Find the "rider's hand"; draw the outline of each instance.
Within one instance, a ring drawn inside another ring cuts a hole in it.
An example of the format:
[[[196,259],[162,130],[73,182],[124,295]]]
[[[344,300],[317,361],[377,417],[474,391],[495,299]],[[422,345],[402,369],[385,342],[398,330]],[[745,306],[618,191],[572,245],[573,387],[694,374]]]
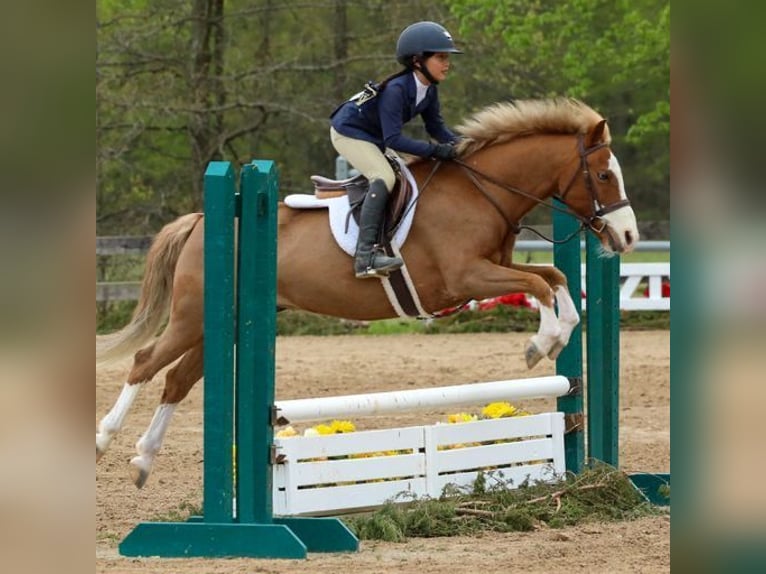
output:
[[[453,144],[447,143],[440,143],[435,145],[434,150],[432,153],[432,157],[441,160],[448,160],[453,159],[457,156],[457,152],[456,148]]]

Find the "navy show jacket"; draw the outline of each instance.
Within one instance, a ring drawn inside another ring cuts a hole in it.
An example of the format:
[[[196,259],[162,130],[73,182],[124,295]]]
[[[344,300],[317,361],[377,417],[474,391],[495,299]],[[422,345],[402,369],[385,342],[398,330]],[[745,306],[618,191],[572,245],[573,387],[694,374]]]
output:
[[[402,126],[419,114],[424,122],[427,133],[439,143],[454,142],[458,137],[447,128],[441,114],[437,86],[432,83],[428,88],[426,95],[419,105],[415,106],[417,90],[413,72],[391,79],[378,95],[359,106],[353,101],[348,101],[340,105],[331,115],[331,124],[336,131],[345,136],[374,143],[383,151],[387,148],[423,157],[430,157],[434,152],[435,144],[410,138],[402,134]]]

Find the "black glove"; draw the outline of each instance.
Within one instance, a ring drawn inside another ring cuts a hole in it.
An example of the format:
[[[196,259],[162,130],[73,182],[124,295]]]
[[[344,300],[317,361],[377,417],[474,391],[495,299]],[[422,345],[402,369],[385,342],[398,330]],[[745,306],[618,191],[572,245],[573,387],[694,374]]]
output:
[[[454,145],[449,143],[440,143],[435,145],[434,150],[432,153],[432,157],[441,160],[447,160],[454,159],[457,155],[457,151]]]

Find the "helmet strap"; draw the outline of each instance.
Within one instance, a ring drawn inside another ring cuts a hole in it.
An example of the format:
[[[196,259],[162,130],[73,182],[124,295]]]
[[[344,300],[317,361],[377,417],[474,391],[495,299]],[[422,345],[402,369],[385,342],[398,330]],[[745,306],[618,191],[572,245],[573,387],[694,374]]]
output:
[[[415,56],[413,62],[413,67],[421,72],[432,85],[438,85],[439,83],[432,75],[425,64],[427,59],[420,56]],[[414,64],[419,64],[419,66],[415,67]]]

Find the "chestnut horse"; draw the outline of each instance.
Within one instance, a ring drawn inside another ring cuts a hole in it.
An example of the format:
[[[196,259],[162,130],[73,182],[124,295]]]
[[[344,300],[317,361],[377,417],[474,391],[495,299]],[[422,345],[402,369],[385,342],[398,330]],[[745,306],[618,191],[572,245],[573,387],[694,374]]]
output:
[[[540,330],[530,338],[525,355],[530,368],[545,356],[555,360],[579,320],[563,274],[553,267],[513,264],[511,257],[521,218],[535,206],[556,197],[599,238],[605,253],[631,251],[638,239],[637,224],[626,195],[619,163],[609,148],[610,135],[604,118],[577,100],[557,99],[496,104],[476,114],[457,128],[462,137],[457,160],[437,164],[432,160],[419,160],[409,165],[422,191],[409,236],[401,251],[425,311],[432,312],[464,303],[518,291],[533,295],[540,304]],[[120,428],[140,388],[161,369],[180,357],[180,362],[167,372],[163,395],[150,426],[136,445],[138,456],[131,460],[132,479],[139,488],[145,483],[175,408],[203,374],[203,214],[186,214],[162,228],[148,254],[141,296],[132,320],[99,355],[103,361],[137,350],[131,371],[113,408],[100,422],[96,438],[97,461]],[[340,249],[331,235],[326,210],[296,210],[280,204],[278,215],[278,306],[351,319],[372,320],[396,316],[379,281],[355,279],[351,258]],[[167,326],[153,343],[153,339],[169,314]]]

